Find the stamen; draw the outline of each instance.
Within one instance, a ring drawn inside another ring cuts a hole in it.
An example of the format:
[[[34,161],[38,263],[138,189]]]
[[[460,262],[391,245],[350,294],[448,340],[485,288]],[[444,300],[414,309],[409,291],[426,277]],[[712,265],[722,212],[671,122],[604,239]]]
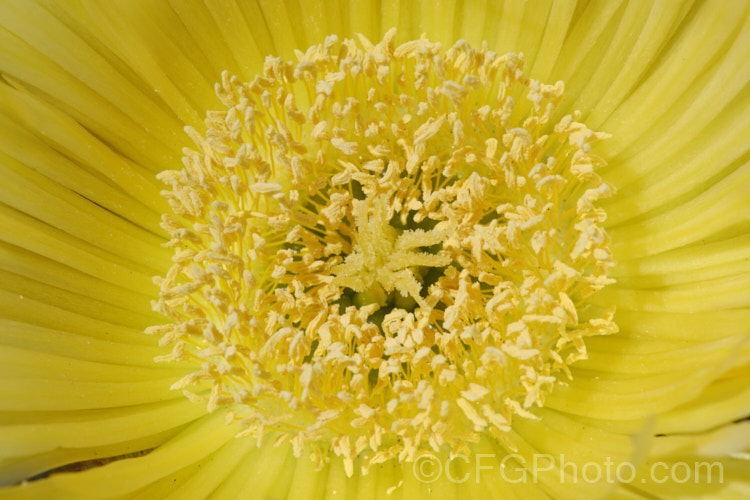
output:
[[[588,297],[611,281],[605,275],[612,262],[608,236],[600,225],[607,215],[594,204],[614,191],[594,171],[604,163],[590,152],[590,144],[607,136],[588,130],[575,113],[551,122],[563,94],[563,84],[544,85],[523,75],[523,56],[474,49],[462,40],[447,51],[423,38],[395,48],[393,30],[379,44],[332,38],[299,54],[297,63],[268,57],[262,75],[247,83],[225,73],[215,90],[227,109],[208,113],[205,136],[188,129],[198,149],[185,151],[184,170],[163,172],[159,177],[172,188],[164,193],[174,212],[162,219],[175,251],[173,268],[157,281],[162,291],[153,308],[173,321],[148,329],[174,348],[159,360],[195,363],[196,371],[173,385],[212,410],[225,405],[257,440],[275,430],[300,453],[305,442],[318,445],[317,459],[324,460],[328,449],[343,458],[349,475],[358,456],[365,467],[394,458],[407,461],[444,446],[457,452],[486,432],[503,439],[515,417],[532,418],[560,376],[570,376],[568,365],[586,357],[585,337],[616,332],[612,311],[600,313],[586,307]]]

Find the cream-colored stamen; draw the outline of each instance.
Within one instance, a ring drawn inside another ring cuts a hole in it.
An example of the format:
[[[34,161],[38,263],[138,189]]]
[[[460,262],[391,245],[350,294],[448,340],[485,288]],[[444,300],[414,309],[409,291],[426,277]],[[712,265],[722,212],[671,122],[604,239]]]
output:
[[[611,313],[586,308],[587,298],[610,281],[605,274],[612,262],[608,237],[600,225],[606,216],[594,203],[613,192],[594,172],[603,162],[591,153],[589,144],[605,136],[586,129],[575,112],[555,123],[551,118],[563,95],[563,84],[545,85],[524,76],[519,54],[496,55],[485,46],[479,51],[461,41],[447,51],[423,38],[396,47],[392,31],[379,44],[330,38],[298,55],[298,63],[268,57],[263,74],[246,83],[225,73],[216,90],[227,110],[208,113],[205,136],[188,129],[198,149],[185,151],[184,169],[159,175],[172,188],[164,193],[175,213],[162,219],[175,251],[173,268],[157,281],[162,291],[153,308],[171,318],[171,323],[150,328],[173,351],[160,360],[193,362],[197,370],[174,385],[212,410],[226,405],[258,440],[272,430],[300,453],[305,442],[318,445],[317,460],[324,460],[328,449],[343,457],[349,475],[358,458],[364,467],[390,459],[413,460],[421,453],[447,446],[457,452],[486,432],[503,440],[515,417],[532,418],[560,376],[571,376],[567,365],[586,357],[585,337],[616,332]]]

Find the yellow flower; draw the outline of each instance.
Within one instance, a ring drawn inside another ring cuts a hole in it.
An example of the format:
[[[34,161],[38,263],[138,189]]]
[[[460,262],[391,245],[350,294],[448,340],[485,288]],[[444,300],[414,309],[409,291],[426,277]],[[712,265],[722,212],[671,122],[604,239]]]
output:
[[[748,494],[750,398],[749,296],[750,10],[748,2],[534,1],[442,3],[320,2],[18,2],[0,6],[0,196],[0,427],[0,498],[484,498],[715,497],[742,498]]]

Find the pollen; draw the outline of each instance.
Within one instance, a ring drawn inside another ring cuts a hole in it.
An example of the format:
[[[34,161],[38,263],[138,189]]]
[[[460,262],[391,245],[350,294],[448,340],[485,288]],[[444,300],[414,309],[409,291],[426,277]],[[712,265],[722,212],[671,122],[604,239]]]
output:
[[[561,81],[549,86],[524,76],[522,55],[497,53],[460,41],[446,51],[424,38],[396,46],[394,29],[376,46],[363,37],[341,42],[334,36],[296,55],[297,62],[267,57],[262,73],[247,83],[225,72],[215,90],[226,109],[207,113],[205,134],[186,129],[196,148],[184,150],[183,170],[162,172],[158,177],[170,187],[163,192],[173,211],[161,219],[174,250],[173,267],[156,281],[162,291],[152,306],[171,321],[147,329],[172,350],[157,360],[193,365],[195,370],[172,386],[211,411],[223,406],[245,428],[240,434],[291,442],[298,456],[310,444],[321,461],[332,453],[342,457],[348,474],[387,460],[413,461],[423,453],[447,449],[458,452],[487,433],[505,442],[516,418],[533,418],[558,381],[571,377],[569,365],[586,357],[585,337],[617,332],[612,312],[587,306],[588,297],[610,282],[606,272],[613,263],[607,235],[601,225],[607,215],[595,203],[614,192],[595,172],[604,162],[591,152],[591,144],[607,137],[579,123],[580,114],[556,116],[565,89]]]

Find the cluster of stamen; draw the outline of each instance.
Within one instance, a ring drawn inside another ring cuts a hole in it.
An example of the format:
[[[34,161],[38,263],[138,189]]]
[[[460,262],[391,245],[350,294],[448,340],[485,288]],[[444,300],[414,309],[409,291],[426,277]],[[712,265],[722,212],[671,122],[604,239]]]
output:
[[[590,153],[590,143],[604,137],[578,122],[578,113],[551,120],[563,93],[563,84],[544,85],[523,75],[521,56],[474,49],[462,40],[446,52],[424,38],[396,47],[390,31],[382,42],[329,39],[297,55],[298,63],[268,57],[262,75],[247,83],[225,73],[216,90],[227,110],[208,112],[205,137],[188,128],[197,150],[185,150],[183,171],[165,171],[158,177],[172,188],[164,192],[175,214],[162,217],[176,253],[168,275],[157,280],[162,292],[153,307],[173,321],[148,329],[173,349],[159,360],[195,363],[197,370],[173,385],[212,410],[222,405],[258,439],[273,431],[279,441],[291,440],[298,455],[308,442],[343,457],[349,475],[358,459],[364,467],[396,457],[404,462],[445,446],[456,452],[486,433],[504,440],[515,415],[531,419],[559,376],[570,375],[568,365],[586,356],[584,337],[616,332],[611,313],[586,309],[586,298],[609,282],[605,274],[611,263],[608,237],[600,225],[606,214],[593,203],[613,192],[593,171],[602,161]]]

